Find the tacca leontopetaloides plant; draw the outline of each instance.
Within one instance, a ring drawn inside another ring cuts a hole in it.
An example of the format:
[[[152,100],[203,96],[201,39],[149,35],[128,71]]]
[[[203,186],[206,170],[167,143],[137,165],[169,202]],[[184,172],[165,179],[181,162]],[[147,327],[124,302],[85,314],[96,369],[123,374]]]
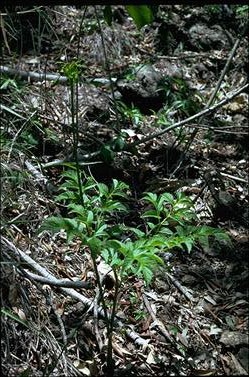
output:
[[[92,176],[86,177],[80,172],[77,154],[78,138],[78,87],[80,68],[80,63],[76,60],[63,65],[63,72],[68,78],[70,90],[73,137],[73,148],[76,165],[63,173],[64,182],[60,187],[60,194],[56,197],[56,201],[62,201],[68,210],[68,217],[57,216],[46,219],[39,231],[48,230],[53,232],[66,231],[68,243],[76,237],[81,240],[81,244],[88,247],[92,261],[101,304],[103,308],[107,331],[107,344],[106,367],[109,376],[113,376],[114,366],[112,354],[112,338],[118,299],[121,287],[129,275],[134,275],[142,278],[146,284],[149,284],[153,276],[153,270],[159,264],[164,264],[159,253],[176,247],[185,248],[190,252],[195,241],[206,244],[210,235],[220,238],[227,238],[222,231],[208,227],[198,227],[191,225],[196,217],[191,200],[181,193],[177,193],[175,197],[168,193],[159,195],[152,193],[146,193],[142,199],[150,208],[140,215],[144,222],[143,227],[139,228],[130,227],[114,222],[118,212],[130,212],[127,206],[129,187],[124,183],[113,179],[111,187],[103,183],[96,182]],[[112,306],[106,300],[98,268],[97,259],[101,256],[110,267],[114,276],[114,292]]]
[[[222,231],[210,227],[192,225],[196,217],[192,201],[182,193],[176,193],[175,197],[171,193],[156,194],[151,192],[144,194],[142,200],[147,207],[141,216],[144,222],[140,227],[135,228],[114,222],[119,212],[128,213],[129,187],[124,183],[114,179],[110,186],[95,181],[93,177],[81,175],[81,190],[79,190],[77,171],[73,169],[63,172],[64,182],[60,187],[56,200],[63,203],[68,211],[68,217],[59,216],[47,218],[38,231],[49,230],[55,233],[65,229],[69,243],[74,238],[80,238],[82,246],[88,246],[94,268],[95,276],[100,295],[100,301],[103,308],[108,335],[107,354],[107,367],[108,373],[112,374],[114,369],[112,354],[112,336],[119,293],[128,276],[132,275],[142,278],[145,284],[149,284],[153,276],[154,267],[163,263],[159,253],[178,247],[190,251],[195,242],[207,244],[209,235],[221,239],[229,238]],[[104,291],[99,274],[97,260],[101,256],[109,266],[115,278],[113,300],[110,312],[108,312],[108,303],[104,295]]]

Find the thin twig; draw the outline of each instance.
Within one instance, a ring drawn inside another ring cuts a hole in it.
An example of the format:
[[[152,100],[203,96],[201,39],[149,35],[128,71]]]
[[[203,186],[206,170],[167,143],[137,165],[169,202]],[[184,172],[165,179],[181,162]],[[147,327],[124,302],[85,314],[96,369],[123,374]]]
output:
[[[193,302],[194,298],[193,297],[185,287],[181,285],[179,281],[169,273],[167,271],[166,274],[170,279],[175,286],[175,287],[179,289],[189,301]]]
[[[94,316],[94,329],[96,338],[100,352],[102,351],[103,347],[103,342],[100,333],[98,323],[98,304],[100,296],[99,293],[99,289],[97,288],[96,296],[94,300],[93,314]]]
[[[63,340],[64,346],[65,347],[67,346],[68,340],[67,342],[67,337],[63,321],[62,320],[61,316],[54,303],[54,299],[52,290],[47,288],[42,292],[45,294],[46,298],[46,303],[48,303],[51,307],[55,315],[60,326]]]
[[[173,339],[170,335],[161,321],[157,319],[155,314],[145,294],[142,294],[143,301],[145,305],[147,310],[151,316],[154,323],[159,329],[164,336],[170,343],[174,344],[174,340]]]
[[[79,165],[93,165],[101,163],[103,163],[103,161],[99,161],[87,162],[87,160],[100,155],[100,151],[96,151],[96,152],[91,153],[80,156]],[[41,166],[44,170],[45,169],[56,166],[66,164],[72,163],[75,162],[67,158],[63,158],[65,159],[59,159],[45,163],[41,164]]]
[[[32,13],[36,12],[42,8],[44,6],[37,6],[39,7],[35,7],[31,9],[23,11],[18,11],[14,13],[18,15]],[[8,13],[2,13],[1,11],[0,15],[3,16],[8,16]]]
[[[230,178],[233,180],[238,181],[244,183],[248,183],[248,180],[235,176],[221,172],[220,171],[220,175],[221,175],[225,177]]]
[[[0,13],[0,24],[2,33],[5,46],[7,49],[9,54],[11,54],[11,52],[8,42],[6,34],[6,31],[4,23],[3,15],[4,14]]]

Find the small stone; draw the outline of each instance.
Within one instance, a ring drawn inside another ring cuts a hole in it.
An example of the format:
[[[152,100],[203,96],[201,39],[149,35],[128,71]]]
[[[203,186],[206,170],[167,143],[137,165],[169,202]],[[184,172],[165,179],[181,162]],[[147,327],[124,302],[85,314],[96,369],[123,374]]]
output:
[[[234,331],[229,331],[227,330],[223,332],[221,336],[220,341],[222,343],[226,346],[231,346],[233,347],[241,345],[248,344],[248,336],[249,335]]]
[[[249,373],[249,349],[245,347],[242,347],[239,351],[237,355],[237,357],[239,360],[244,369]]]

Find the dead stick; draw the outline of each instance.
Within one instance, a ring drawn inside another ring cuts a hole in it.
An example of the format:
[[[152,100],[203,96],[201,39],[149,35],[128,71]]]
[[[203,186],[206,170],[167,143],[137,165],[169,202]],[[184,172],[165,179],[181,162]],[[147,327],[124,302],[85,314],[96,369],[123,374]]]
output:
[[[173,129],[177,128],[195,120],[199,118],[210,114],[219,108],[223,106],[229,102],[241,93],[247,90],[249,86],[249,84],[247,84],[242,87],[236,91],[229,92],[226,98],[214,105],[208,108],[206,108],[198,113],[190,117],[176,123],[171,126],[170,126],[163,130],[150,135],[128,145],[129,149],[163,135]]]
[[[0,66],[0,73],[4,73],[9,75],[12,76],[18,76],[24,79],[29,80],[29,79],[35,81],[55,81],[61,84],[64,84],[68,82],[68,78],[65,76],[58,74],[54,73],[50,73],[27,71],[20,70],[6,66]],[[110,85],[110,80],[105,78],[100,78],[86,79],[80,78],[80,81],[85,82],[91,84],[89,83],[104,85]],[[117,78],[111,78],[111,81],[115,83],[117,80]]]
[[[75,288],[73,289],[80,288],[89,289],[93,288],[93,285],[89,282],[87,282],[79,280],[76,281],[68,279],[57,279],[55,278],[52,280],[43,276],[38,275],[30,272],[25,269],[26,270],[21,270],[27,278],[40,282],[40,283],[49,285],[53,286],[69,288]]]
[[[174,344],[174,341],[171,337],[169,333],[166,329],[162,322],[156,318],[156,316],[145,294],[142,294],[143,300],[147,310],[151,316],[154,323],[159,329],[164,336],[169,342]]]
[[[170,274],[171,273],[166,272],[166,274],[170,279],[175,286],[175,287],[179,289],[189,301],[193,301],[193,296],[188,292],[186,288],[181,285],[179,281]]]

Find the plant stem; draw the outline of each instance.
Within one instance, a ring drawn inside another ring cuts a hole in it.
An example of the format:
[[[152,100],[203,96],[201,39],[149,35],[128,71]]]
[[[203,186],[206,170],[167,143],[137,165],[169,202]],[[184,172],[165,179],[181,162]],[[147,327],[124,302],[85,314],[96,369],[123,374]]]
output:
[[[81,203],[82,207],[84,205],[83,198],[82,184],[80,175],[80,171],[78,155],[77,151],[78,145],[78,112],[79,108],[78,99],[78,79],[77,82],[73,82],[73,80],[70,84],[70,88],[71,110],[72,121],[73,139],[73,157],[76,164],[76,168],[78,183],[80,198]]]
[[[97,285],[99,289],[100,298],[100,302],[102,303],[104,314],[105,319],[107,328],[107,332],[109,333],[110,323],[110,317],[108,313],[106,303],[104,298],[104,294],[100,279],[99,272],[97,266],[96,259],[94,256],[92,250],[91,252],[91,256],[94,268],[95,275],[96,277]]]
[[[115,364],[113,358],[113,354],[112,339],[114,323],[116,310],[118,296],[119,290],[119,282],[117,273],[115,269],[113,267],[113,271],[115,280],[115,290],[114,294],[112,310],[111,315],[108,332],[108,337],[107,356],[107,368],[108,376],[112,377],[114,373],[114,368]]]

